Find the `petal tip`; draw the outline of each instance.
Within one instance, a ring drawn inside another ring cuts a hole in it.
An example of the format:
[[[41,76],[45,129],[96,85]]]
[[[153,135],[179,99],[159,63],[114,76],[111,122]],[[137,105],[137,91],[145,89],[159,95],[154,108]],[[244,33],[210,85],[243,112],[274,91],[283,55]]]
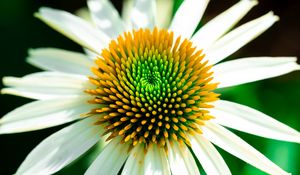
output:
[[[251,7],[258,5],[259,1],[258,3],[258,0],[244,0],[246,1],[250,4],[249,5],[253,6]]]
[[[271,11],[269,12],[265,15],[270,17],[270,20],[271,18],[273,22],[276,22],[280,20],[280,17],[276,15],[275,15],[273,11]]]

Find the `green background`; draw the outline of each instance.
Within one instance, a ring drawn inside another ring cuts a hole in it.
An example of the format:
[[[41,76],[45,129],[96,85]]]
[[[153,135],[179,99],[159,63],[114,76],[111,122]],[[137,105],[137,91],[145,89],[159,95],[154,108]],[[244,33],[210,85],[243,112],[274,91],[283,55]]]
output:
[[[0,0],[0,17],[1,51],[0,76],[22,76],[26,74],[39,71],[25,62],[28,48],[47,47],[54,47],[67,49],[77,51],[82,51],[79,46],[58,33],[54,31],[41,22],[32,15],[40,6],[48,6],[73,12],[86,5],[84,0]],[[300,93],[299,89],[300,85],[300,72],[295,72],[283,76],[266,80],[225,89],[221,91],[222,95],[221,98],[244,104],[259,110],[300,131],[300,113],[299,106]],[[257,56],[300,56],[300,25],[299,21],[300,17],[300,5],[299,1],[293,0],[277,1],[271,0],[261,0],[259,5],[252,10],[238,25],[239,25],[264,14],[271,10],[280,16],[281,20],[265,33],[227,59],[233,59],[242,57]],[[0,135],[0,175],[13,174],[29,152],[41,141],[48,136],[67,125],[64,125],[43,130],[17,134],[5,135]],[[300,148],[299,144],[276,141],[234,131],[240,136],[285,170],[296,175],[300,173]],[[252,174],[259,175],[264,173],[223,151],[219,149],[233,174],[243,174],[247,175]],[[98,148],[94,147],[87,154],[64,169],[56,174],[82,174],[97,154]],[[208,7],[200,26],[204,24],[218,14],[238,1],[219,0],[219,1],[212,0]],[[5,95],[1,95],[1,113],[0,117],[17,107],[31,101],[24,98]],[[114,0],[113,3],[120,12],[122,6],[122,1],[118,0]],[[180,5],[181,1],[179,0],[174,3],[174,11]]]

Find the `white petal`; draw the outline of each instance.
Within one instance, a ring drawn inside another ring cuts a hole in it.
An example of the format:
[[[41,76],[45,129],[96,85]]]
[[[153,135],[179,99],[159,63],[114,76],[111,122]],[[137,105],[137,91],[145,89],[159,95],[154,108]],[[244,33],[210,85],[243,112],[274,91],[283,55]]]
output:
[[[144,151],[144,147],[140,144],[138,145],[136,145],[130,153],[130,154],[126,162],[121,175],[142,175],[144,171],[145,155]]]
[[[300,70],[300,65],[296,64],[297,58],[293,57],[254,57],[250,58],[246,58],[238,59],[221,63],[213,67],[214,75],[214,81],[220,83],[219,88],[237,85],[246,83],[260,80],[278,76],[289,73],[296,70]]]
[[[106,46],[106,45],[110,40],[110,38],[106,35],[100,31],[95,28],[87,22],[82,19],[67,12],[55,9],[48,8],[44,7],[42,7],[36,15],[36,16],[54,29],[63,34],[84,47],[85,47],[97,53],[101,53],[102,48]]]
[[[134,5],[131,11],[130,19],[132,24],[133,28],[137,29],[142,28],[152,28],[155,26],[156,6],[156,1],[154,0],[134,0]]]
[[[129,145],[127,144],[120,144],[120,139],[116,138],[114,138],[110,143],[106,145],[104,149],[92,164],[85,173],[85,175],[117,175],[125,161],[128,156],[128,151]]]
[[[270,27],[277,21],[279,20],[278,16],[274,16],[273,12],[270,12],[265,15],[249,22],[237,28],[230,32],[214,43],[214,45],[207,50],[207,57],[206,57],[210,62],[212,64],[216,63],[224,59],[254,39]]]
[[[256,0],[241,0],[233,6],[216,17],[210,21],[201,28],[199,30],[192,38],[192,42],[200,49],[205,49],[209,48],[212,44],[229,30],[248,13],[248,11],[258,3]]]
[[[123,1],[122,12],[122,18],[125,24],[126,31],[127,30],[132,30],[132,25],[130,20],[131,14],[132,8],[133,10],[134,1],[132,0],[125,0]]]
[[[156,20],[158,28],[168,28],[168,27],[170,24],[172,16],[173,7],[174,1],[172,0],[156,0],[157,7],[156,5],[157,11]]]
[[[239,104],[222,100],[220,100],[214,103],[215,108],[211,109],[211,114],[215,117],[214,121],[224,126],[228,127],[242,131],[252,134],[264,137],[269,138],[280,140],[300,143],[300,133],[286,125],[256,110],[246,106]]]
[[[87,77],[78,75],[62,73],[54,72],[42,72],[30,74],[21,78],[13,77],[3,77],[3,84],[11,87],[2,89],[1,92],[3,94],[10,94],[36,99],[48,99],[66,97],[76,96],[81,95],[85,95],[84,90],[91,87],[90,83],[88,82]]]
[[[89,50],[90,49],[83,48],[83,49],[85,53],[88,57],[90,60],[97,60],[95,59],[99,58],[97,53],[94,52]]]
[[[231,175],[231,173],[228,167],[222,157],[216,149],[206,138],[201,135],[197,134],[197,135],[189,137],[191,142],[192,149],[195,154],[202,165],[206,173],[206,174],[217,175]]]
[[[182,36],[183,38],[187,38],[189,39],[192,35],[200,21],[209,1],[210,0],[184,0],[181,5],[177,11],[172,21],[169,29],[174,32],[175,36]]]
[[[198,168],[194,159],[191,153],[187,147],[188,146],[182,145],[180,145],[175,141],[171,143],[168,142],[168,155],[169,165],[171,169],[172,175],[181,175],[185,174],[200,175]]]
[[[90,68],[94,65],[92,61],[85,55],[80,53],[68,51],[60,49],[54,48],[40,48],[36,49],[30,49],[29,52],[29,56],[26,61],[35,66],[45,70],[64,72],[67,73],[71,73],[83,75],[87,75],[91,74]]]
[[[120,33],[124,32],[123,23],[117,11],[111,3],[110,1],[106,0],[88,0],[87,2],[90,12],[91,10],[91,15],[94,22],[99,29],[105,33],[111,38],[116,38]]]
[[[22,106],[10,112],[0,119],[0,134],[14,133],[30,131],[35,130],[42,129],[62,124],[81,118],[81,115],[90,112],[94,107],[97,107],[87,103],[88,97],[77,97],[75,98],[53,99],[32,102]]]
[[[153,145],[151,145],[147,151],[147,153],[145,159],[145,165],[144,174],[147,175],[171,175],[170,169],[168,164],[167,157],[165,150],[161,147],[157,147],[159,146],[155,144]]]
[[[53,174],[61,169],[76,159],[84,153],[100,140],[100,136],[103,132],[103,129],[98,125],[93,125],[97,121],[95,117],[91,117],[75,123],[55,133],[47,138],[43,141],[35,148],[31,152],[26,158],[17,171],[16,175],[49,174]]]
[[[207,122],[204,124],[206,125],[202,127],[203,132],[203,136],[209,140],[216,145],[233,155],[261,170],[269,174],[276,175],[284,175],[289,174],[283,170],[272,162],[262,154],[255,149],[247,143],[233,133],[219,125],[211,122]]]

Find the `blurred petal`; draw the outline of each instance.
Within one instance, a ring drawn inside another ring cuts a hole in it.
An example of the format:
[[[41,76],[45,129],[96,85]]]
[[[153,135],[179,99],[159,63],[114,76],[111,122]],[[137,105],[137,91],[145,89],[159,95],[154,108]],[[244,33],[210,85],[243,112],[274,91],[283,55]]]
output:
[[[203,132],[203,136],[216,145],[231,154],[235,156],[261,170],[269,174],[276,175],[284,175],[289,174],[283,170],[272,162],[262,154],[255,149],[247,143],[233,133],[219,125],[211,122],[206,122],[204,126],[202,128]]]
[[[27,156],[25,160],[18,169],[16,174],[53,174],[61,169],[76,159],[84,153],[100,140],[100,136],[103,132],[102,128],[97,125],[93,125],[97,121],[95,117],[90,117],[69,126],[53,134],[47,138],[31,151],[31,153]]]
[[[249,22],[235,29],[224,36],[214,43],[207,51],[207,59],[211,62],[209,63],[214,64],[224,59],[254,39],[265,31],[270,27],[277,21],[279,20],[278,16],[276,16],[272,13],[274,12],[270,12],[265,15]]]
[[[98,28],[111,38],[115,38],[120,34],[124,32],[123,23],[117,11],[111,3],[110,1],[106,0],[88,0],[87,2],[90,12],[91,10],[91,15],[94,22]]]
[[[187,147],[187,146],[178,144],[177,141],[175,141],[171,143],[168,142],[168,155],[169,165],[171,169],[172,175],[180,175],[187,174],[196,175],[200,175],[198,168],[192,154],[191,153]]]
[[[124,175],[142,175],[144,171],[144,162],[145,156],[144,149],[143,145],[139,144],[134,147],[130,153],[130,154],[125,164],[121,174]]]
[[[84,51],[87,56],[90,60],[97,60],[95,59],[99,58],[97,53],[90,51],[89,49],[83,48]]]
[[[172,18],[172,14],[174,1],[172,0],[156,0],[157,7],[157,13],[156,17],[157,25],[159,28],[168,28],[168,27],[170,23]]]
[[[129,146],[128,144],[120,144],[120,139],[114,138],[113,140],[106,145],[104,149],[88,169],[85,173],[85,175],[117,175],[125,161],[128,156],[128,151],[127,153]]]
[[[0,134],[16,133],[21,132],[31,131],[51,127],[62,124],[81,118],[82,114],[90,112],[95,106],[87,104],[88,97],[77,97],[75,98],[70,98],[54,99],[38,101],[32,102],[19,107],[5,115],[4,117],[0,119]]]
[[[199,30],[192,38],[192,42],[200,49],[206,49],[210,46],[218,39],[222,36],[229,30],[237,23],[248,13],[251,8],[255,6],[258,2],[255,0],[240,0],[240,1],[230,8],[211,20],[201,28]]]
[[[38,99],[49,99],[65,97],[69,97],[81,95],[85,95],[84,90],[91,86],[88,81],[87,77],[78,75],[70,74],[55,72],[38,72],[40,73],[35,73],[27,75],[21,78],[13,77],[3,77],[3,84],[11,87],[2,89],[1,92],[3,94],[10,94],[29,98]]]
[[[137,29],[142,28],[148,28],[152,29],[156,24],[155,22],[156,10],[156,1],[154,0],[134,0],[134,5],[131,11],[130,18],[133,28]]]
[[[300,65],[296,64],[297,58],[293,57],[254,57],[250,58],[245,58],[228,61],[219,64],[213,67],[214,75],[214,81],[220,83],[219,88],[238,85],[255,81],[261,80],[278,76],[289,73],[296,70],[300,70]]]
[[[157,146],[159,145],[154,144],[152,145],[151,145],[147,151],[145,159],[145,165],[144,174],[147,175],[171,175],[171,174],[167,159],[167,156],[165,152],[164,148]]]
[[[67,73],[71,73],[83,75],[87,75],[91,74],[90,68],[94,65],[92,61],[85,55],[80,53],[68,51],[60,49],[54,48],[39,48],[37,49],[30,49],[29,52],[29,56],[27,59],[28,62],[33,65],[39,68],[46,70],[63,72]]]
[[[175,36],[182,36],[183,38],[187,38],[189,39],[192,35],[200,21],[209,1],[210,0],[184,0],[179,8],[175,14],[175,15],[172,21],[169,29],[175,33]]]
[[[122,14],[122,18],[126,26],[125,25],[126,30],[131,30],[132,28],[132,27],[130,19],[131,13],[134,3],[134,1],[132,0],[125,0],[123,1]]]
[[[48,8],[44,7],[42,7],[36,15],[36,16],[47,24],[54,29],[63,34],[84,47],[85,47],[97,53],[101,53],[102,48],[106,46],[110,40],[110,38],[106,35],[100,31],[95,28],[87,22],[82,19],[67,12],[55,9]]]
[[[206,173],[206,174],[219,175],[231,175],[231,173],[228,167],[222,157],[216,149],[206,138],[201,135],[197,134],[199,135],[191,136],[189,137],[191,142],[192,147],[191,147],[196,156],[200,162]]]
[[[211,108],[210,113],[215,117],[214,121],[224,126],[228,127],[259,136],[280,140],[300,143],[300,133],[297,131],[282,123],[281,123],[274,119],[256,110],[246,106],[239,104],[222,100],[220,100],[214,103],[215,108]]]

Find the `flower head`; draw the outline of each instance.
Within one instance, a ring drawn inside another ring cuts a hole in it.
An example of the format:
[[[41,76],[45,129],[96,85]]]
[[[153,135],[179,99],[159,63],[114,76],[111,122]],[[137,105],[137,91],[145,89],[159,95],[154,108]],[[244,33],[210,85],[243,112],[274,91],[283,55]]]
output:
[[[122,142],[126,142],[130,141],[133,146],[143,142],[146,148],[152,144],[158,144],[162,146],[166,146],[166,142],[171,138],[177,141],[182,142],[189,143],[186,133],[202,133],[196,124],[202,124],[204,120],[210,119],[209,112],[205,109],[213,106],[206,103],[216,101],[218,95],[212,92],[218,84],[209,82],[212,80],[212,72],[209,72],[211,66],[206,65],[209,62],[203,62],[204,55],[199,51],[192,47],[192,43],[186,40],[181,43],[179,38],[173,41],[173,34],[164,30],[159,30],[155,28],[153,31],[141,29],[137,31],[129,32],[112,41],[109,45],[109,49],[104,49],[101,55],[96,61],[97,66],[92,69],[97,78],[90,77],[90,82],[94,84],[97,88],[85,91],[96,97],[89,102],[100,105],[90,113],[104,115],[96,124],[104,125],[106,130],[105,134],[110,133],[109,140],[119,135],[122,137]]]
[[[226,151],[269,174],[288,174],[255,149],[223,126],[269,138],[300,143],[299,132],[254,109],[235,103],[219,99],[219,95],[213,91],[217,88],[221,88],[250,82],[281,75],[299,69],[296,58],[288,57],[259,57],[238,59],[217,64],[270,27],[279,18],[271,12],[233,30],[229,31],[257,2],[248,0],[242,0],[226,11],[209,22],[193,35],[209,0],[185,0],[176,13],[168,29],[157,26],[156,7],[155,1],[135,0],[129,11],[129,17],[123,22],[108,0],[88,0],[93,24],[64,11],[42,7],[36,16],[55,29],[86,48],[86,55],[79,53],[57,49],[37,49],[30,51],[29,63],[46,70],[46,72],[34,73],[21,78],[5,77],[3,81],[9,87],[2,89],[2,93],[12,94],[32,98],[37,100],[12,111],[0,119],[0,134],[13,133],[41,129],[77,120],[78,121],[48,137],[33,150],[21,165],[16,174],[51,174],[58,171],[80,156],[99,141],[105,143],[100,154],[88,169],[85,174],[162,174],[166,175],[199,174],[196,159],[201,163],[207,174],[231,174],[225,162],[213,145],[217,145]],[[47,151],[47,155],[41,154]]]

